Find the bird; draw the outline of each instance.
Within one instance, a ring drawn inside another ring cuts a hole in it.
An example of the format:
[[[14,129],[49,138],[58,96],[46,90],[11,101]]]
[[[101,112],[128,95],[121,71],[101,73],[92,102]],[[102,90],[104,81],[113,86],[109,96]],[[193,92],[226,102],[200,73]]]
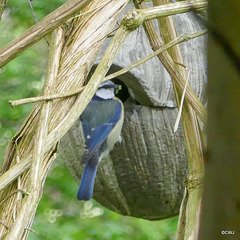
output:
[[[88,105],[80,116],[80,120],[82,128],[83,135],[85,142],[85,151],[82,158],[81,162],[84,166],[80,184],[77,194],[77,199],[86,201],[91,199],[93,193],[95,178],[98,166],[102,158],[106,157],[113,148],[116,142],[121,141],[121,131],[123,123],[124,117],[124,108],[123,104],[119,98],[115,97],[115,91],[120,86],[111,81],[107,81],[102,83],[101,83],[98,89]]]

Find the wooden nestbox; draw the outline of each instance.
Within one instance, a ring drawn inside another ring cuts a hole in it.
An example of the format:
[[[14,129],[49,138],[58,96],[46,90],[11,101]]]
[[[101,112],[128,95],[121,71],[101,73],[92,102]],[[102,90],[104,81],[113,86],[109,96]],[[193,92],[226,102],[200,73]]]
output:
[[[181,127],[174,134],[173,129],[178,111],[175,101],[174,93],[170,76],[156,57],[123,75],[118,77],[117,81],[124,83],[123,93],[120,97],[124,101],[125,113],[124,123],[122,131],[122,142],[116,144],[108,159],[103,159],[99,166],[96,178],[93,197],[104,206],[123,215],[138,217],[153,220],[167,218],[178,214],[184,188],[183,184],[188,172],[188,164],[183,135]],[[184,59],[184,63],[191,71],[189,83],[196,94],[205,105],[206,102],[205,94],[207,77],[206,72],[206,60],[205,37],[199,37],[180,45]],[[111,73],[128,66],[153,52],[142,27],[138,29],[131,33],[127,40],[123,45],[110,70]],[[60,145],[60,153],[67,165],[73,177],[80,183],[83,167],[80,162],[84,149],[84,143],[82,138],[80,125],[77,121],[69,132],[62,139]],[[178,34],[196,32],[204,29],[191,12],[174,16]],[[110,38],[105,43],[96,61],[97,65],[109,43]],[[130,5],[125,9],[126,13],[134,7]]]

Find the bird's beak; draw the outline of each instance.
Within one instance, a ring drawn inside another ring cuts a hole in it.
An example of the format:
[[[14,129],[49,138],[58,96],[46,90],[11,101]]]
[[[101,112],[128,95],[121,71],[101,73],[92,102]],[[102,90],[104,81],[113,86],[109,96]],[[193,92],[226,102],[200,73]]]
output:
[[[115,94],[119,94],[117,93],[122,89],[122,85],[116,84],[114,86]]]

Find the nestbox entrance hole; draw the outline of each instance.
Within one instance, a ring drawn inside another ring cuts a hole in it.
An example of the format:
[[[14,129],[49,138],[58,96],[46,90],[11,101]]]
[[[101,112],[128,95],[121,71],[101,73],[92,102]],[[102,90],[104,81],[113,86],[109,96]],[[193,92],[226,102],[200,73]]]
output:
[[[130,72],[128,72],[116,77],[118,78],[110,79],[115,83],[121,85],[121,90],[120,90],[116,93],[116,97],[118,97],[124,103],[130,96],[130,91],[133,89],[129,89],[129,85],[131,88],[132,84],[134,87],[134,83],[138,82],[137,78],[133,76]],[[107,76],[118,71],[122,69],[121,67],[114,64],[110,67],[110,68],[106,76]],[[97,66],[97,64],[93,66],[89,74],[88,78],[90,78],[92,74],[93,74]]]
[[[120,90],[115,93],[116,97],[118,97],[123,103],[128,99],[130,95],[129,96],[128,88],[120,79],[116,78],[115,78],[111,80],[113,81],[113,82],[121,86]]]

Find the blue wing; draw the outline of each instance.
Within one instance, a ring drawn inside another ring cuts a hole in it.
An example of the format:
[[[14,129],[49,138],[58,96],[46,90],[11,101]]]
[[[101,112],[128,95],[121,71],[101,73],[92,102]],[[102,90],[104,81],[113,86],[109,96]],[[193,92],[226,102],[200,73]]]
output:
[[[107,138],[111,131],[115,126],[121,117],[122,111],[122,107],[121,103],[117,100],[113,99],[105,100],[99,99],[96,97],[94,97],[89,104],[83,113],[80,118],[82,124],[86,147],[86,151],[83,158],[82,163],[87,163],[97,151],[101,151],[100,147]]]

